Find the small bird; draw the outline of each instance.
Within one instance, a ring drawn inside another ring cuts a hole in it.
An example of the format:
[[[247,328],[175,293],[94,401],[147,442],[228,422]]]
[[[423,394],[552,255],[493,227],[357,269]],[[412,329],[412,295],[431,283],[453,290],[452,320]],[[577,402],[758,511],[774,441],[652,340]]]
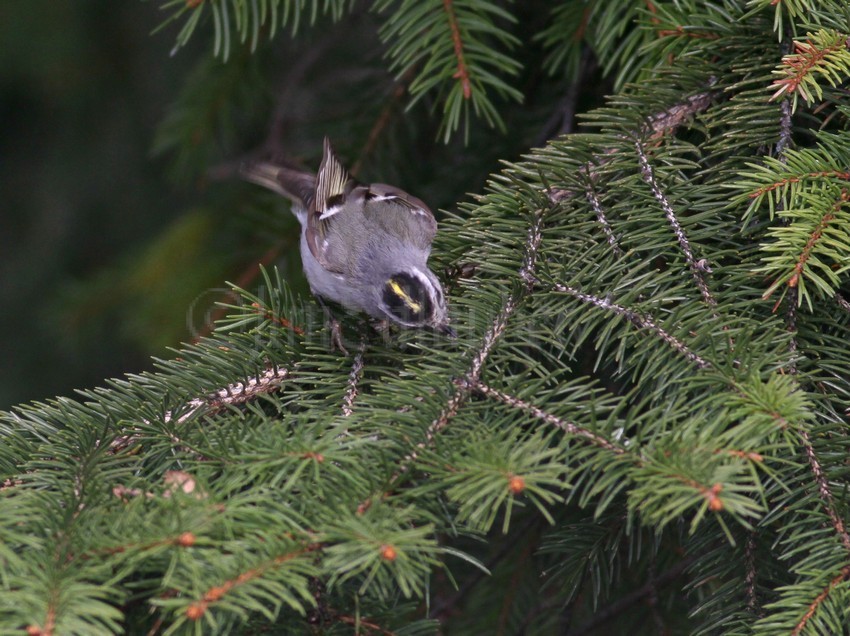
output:
[[[454,337],[454,331],[449,325],[445,296],[441,283],[427,265],[437,225],[433,214],[421,200],[397,188],[384,184],[362,184],[349,176],[326,137],[324,141],[323,158],[316,175],[287,167],[264,162],[245,164],[241,174],[246,180],[265,187],[292,200],[294,213],[302,226],[300,246],[303,268],[312,292],[318,298],[333,301],[347,308],[409,328],[429,328]],[[339,343],[338,323],[332,322],[334,340]]]

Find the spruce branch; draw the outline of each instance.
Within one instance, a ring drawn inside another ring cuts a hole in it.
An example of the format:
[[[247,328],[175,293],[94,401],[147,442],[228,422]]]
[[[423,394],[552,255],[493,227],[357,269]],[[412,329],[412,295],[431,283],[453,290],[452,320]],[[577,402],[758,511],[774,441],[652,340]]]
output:
[[[409,88],[413,104],[431,93],[436,93],[443,113],[439,135],[447,143],[463,124],[468,136],[468,122],[471,111],[491,126],[504,130],[505,125],[493,98],[497,96],[520,102],[524,95],[505,79],[516,76],[521,68],[520,63],[509,54],[520,42],[499,23],[516,22],[516,18],[502,6],[482,0],[378,0],[373,4],[376,10],[389,14],[379,33],[382,40],[389,45],[390,68],[401,76],[414,71],[416,75]]]
[[[457,69],[452,77],[458,80],[461,86],[461,90],[464,98],[468,100],[472,97],[472,86],[470,82],[469,71],[464,56],[464,46],[462,37],[453,5],[453,0],[443,0],[443,8],[447,17],[451,31],[451,36],[454,49],[454,53],[457,60]]]
[[[646,121],[648,139],[654,141],[664,136],[674,134],[676,130],[696,115],[708,109],[718,94],[714,89],[689,96],[683,101],[673,105],[657,113],[651,114]]]
[[[711,366],[709,362],[694,352],[683,342],[663,329],[649,316],[612,302],[607,298],[603,298],[582,292],[576,288],[556,282],[552,287],[555,292],[567,294],[583,302],[604,310],[612,312],[623,317],[640,329],[646,330],[654,334],[664,342],[683,355],[700,369],[705,369]]]
[[[167,423],[173,419],[173,413],[180,412],[175,422],[182,423],[200,413],[207,415],[213,415],[222,411],[229,407],[246,403],[261,395],[270,393],[279,390],[282,383],[289,379],[290,373],[286,368],[274,366],[257,375],[221,388],[204,397],[191,399],[175,411],[167,411],[163,420]]]
[[[847,35],[834,30],[821,29],[815,33],[808,33],[806,41],[795,41],[793,53],[783,56],[781,66],[772,73],[781,76],[772,83],[776,90],[770,99],[774,100],[784,96],[790,97],[792,101],[792,111],[796,109],[799,95],[809,104],[823,97],[823,89],[818,81],[824,81],[834,87],[845,81],[850,73],[850,52],[847,47],[850,40]]]
[[[187,619],[194,622],[200,620],[214,606],[240,587],[245,586],[265,577],[270,573],[295,561],[310,553],[321,549],[321,544],[315,543],[308,543],[297,548],[293,548],[276,555],[268,560],[261,561],[241,572],[236,576],[223,581],[219,584],[208,589],[203,595],[186,606],[184,612]],[[286,593],[285,600],[291,604],[300,605],[294,596]]]
[[[635,144],[643,179],[649,186],[654,196],[661,206],[676,237],[680,248],[685,258],[686,263],[705,303],[714,310],[715,317],[717,317],[716,311],[717,303],[709,288],[704,276],[705,272],[705,266],[695,259],[689,240],[677,217],[673,208],[658,182],[652,167],[641,142],[636,139]]]
[[[339,21],[353,3],[348,0],[249,0],[163,0],[160,7],[164,11],[171,11],[171,15],[156,28],[155,33],[160,31],[173,22],[185,20],[177,36],[172,55],[187,45],[208,11],[212,14],[214,31],[214,55],[227,61],[235,44],[244,45],[248,42],[252,53],[257,48],[261,34],[272,40],[280,28],[290,27],[293,34],[297,33],[302,21],[308,20],[311,25],[315,23],[320,15],[328,15],[335,21]]]
[[[812,252],[818,242],[823,236],[824,232],[829,224],[836,219],[835,215],[831,213],[827,213],[821,217],[817,224],[810,234],[808,239],[795,263],[793,273],[788,282],[788,287],[798,287],[799,279],[802,274],[808,260],[811,258]],[[765,292],[764,298],[769,298],[771,292]]]
[[[749,162],[739,178],[727,186],[739,192],[733,198],[734,206],[747,206],[743,216],[745,220],[755,215],[767,203],[770,220],[785,210],[791,212],[801,207],[811,207],[826,192],[840,192],[850,178],[850,156],[846,134],[818,131],[814,146],[801,148],[791,148],[791,121],[790,108],[784,100],[781,109],[779,138],[774,146],[773,156],[760,158],[759,163]],[[784,216],[783,224],[788,226],[794,217]]]
[[[841,569],[840,573],[834,577],[822,591],[812,602],[803,616],[791,632],[792,636],[800,636],[808,623],[815,614],[822,603],[838,585],[850,579],[850,564]]]
[[[596,214],[597,219],[615,255],[620,257],[624,254],[609,222],[593,185],[592,179],[588,179],[586,193],[586,197],[592,208]]]
[[[720,37],[717,33],[696,31],[691,28],[686,28],[680,24],[672,25],[668,24],[666,28],[662,28],[664,25],[659,16],[659,10],[655,3],[650,0],[645,0],[646,7],[650,15],[650,23],[656,27],[656,33],[658,38],[673,37],[685,37],[697,39],[717,39]]]
[[[848,228],[850,189],[842,188],[838,193],[832,188],[826,188],[809,195],[804,195],[805,207],[782,211],[780,215],[791,222],[771,229],[768,234],[776,240],[763,246],[762,250],[767,254],[763,259],[765,264],[757,270],[773,277],[773,281],[763,294],[763,299],[768,299],[780,287],[785,286],[786,291],[797,290],[796,304],[801,305],[805,300],[812,309],[812,293],[809,289],[808,282],[825,295],[833,296],[841,282],[839,274],[847,268],[843,265],[850,254],[850,232]]]
[[[162,421],[167,424],[174,421],[178,424],[182,424],[198,414],[213,416],[232,406],[237,406],[251,401],[259,396],[277,391],[290,374],[289,369],[273,366],[259,374],[216,390],[202,398],[193,398],[177,409],[166,411]],[[131,431],[114,437],[110,443],[109,452],[116,455],[140,440],[139,432]],[[182,446],[182,441],[172,434],[171,441],[176,446]],[[179,418],[174,419],[174,412],[180,412]]]
[[[833,178],[843,180],[850,180],[850,171],[832,170],[825,170],[823,171],[807,172],[803,174],[783,177],[772,183],[759,187],[748,195],[751,198],[757,199],[765,195],[778,189],[786,189],[793,184],[798,184],[808,180],[824,179]],[[779,149],[779,144],[776,145],[777,149]]]
[[[504,42],[500,32],[528,36],[528,20],[513,21],[514,9],[540,23],[552,9],[545,47],[578,63],[590,48],[607,72],[640,79],[588,116],[595,130],[561,138],[492,177],[490,189],[440,226],[433,257],[457,265],[446,289],[462,335],[449,347],[418,332],[401,332],[398,346],[358,349],[346,363],[297,330],[312,324],[273,277],[260,297],[244,296],[215,339],[187,347],[151,373],[114,380],[75,399],[25,406],[0,421],[0,632],[63,633],[155,632],[357,631],[379,635],[426,631],[428,604],[444,632],[559,631],[582,632],[660,627],[691,633],[840,633],[846,618],[850,546],[845,502],[848,394],[846,337],[850,201],[831,209],[850,184],[849,109],[816,68],[808,72],[823,89],[824,105],[793,118],[790,92],[768,101],[777,57],[767,6],[783,15],[779,38],[817,28],[846,30],[837,0],[762,0],[710,3],[691,11],[692,2],[522,4],[479,0],[374,0],[386,29],[404,27],[384,41],[402,81],[381,94],[362,130],[351,122],[351,141],[366,140],[357,168],[384,146],[400,103],[407,95],[452,119],[511,100],[488,80],[512,82],[511,62],[530,61],[523,87],[535,111],[510,120],[517,137],[537,134],[540,122],[520,128],[518,120],[573,108],[576,92],[555,105],[568,83],[534,92],[541,52]],[[246,110],[236,92],[269,98],[267,82],[244,82],[254,9],[288,6],[323,12],[319,0],[179,0],[202,33],[230,29],[231,68],[212,67],[189,91],[215,85],[203,107],[174,122],[174,136],[191,145],[191,133],[212,112],[230,120]],[[456,151],[448,167],[431,151],[429,166],[410,164],[427,193],[443,186],[427,177],[471,162]],[[800,283],[784,286],[783,311],[774,315],[759,294],[785,273]],[[797,310],[800,289],[813,273],[826,281],[810,313]],[[304,62],[319,46],[290,62],[295,80],[321,68]],[[715,314],[739,343],[734,354],[717,339]],[[714,285],[701,252],[723,264],[723,284]],[[314,35],[317,43],[350,34],[349,24]],[[784,255],[767,276],[754,274],[766,255]],[[330,115],[361,101],[345,90]],[[159,482],[177,466],[182,477],[173,491]],[[499,533],[498,522],[521,510],[521,521]],[[236,19],[250,28],[244,46],[238,46]],[[265,80],[267,57],[256,57],[256,76]],[[491,579],[479,563],[504,565]],[[268,15],[257,39],[270,40]],[[144,435],[145,449],[122,447]],[[187,163],[209,166],[196,151]],[[286,124],[276,111],[270,131]]]
[[[364,368],[364,356],[366,349],[366,340],[363,338],[355,355],[348,378],[346,391],[343,402],[342,411],[344,417],[348,417],[353,413],[354,403],[357,398],[359,389],[359,383],[362,377]]]
[[[25,631],[28,636],[54,636],[54,632],[56,625],[56,619],[57,609],[55,603],[51,602],[46,609],[45,619],[41,625],[37,624],[31,624],[27,626]]]
[[[751,613],[758,614],[760,610],[759,602],[757,592],[757,576],[758,578],[756,559],[756,530],[754,529],[748,532],[745,548],[744,560],[745,570],[745,580],[747,599],[747,608]]]
[[[705,91],[691,96],[680,102],[649,115],[640,127],[650,141],[657,141],[665,136],[675,134],[678,128],[696,115],[708,109],[717,95],[717,91]],[[592,185],[596,183],[601,168],[614,159],[622,149],[618,147],[608,147],[597,153],[595,161],[586,164],[580,168],[578,172],[585,177],[588,184]],[[551,202],[556,204],[577,195],[575,190],[559,187],[549,187],[546,191]]]
[[[235,279],[232,290],[237,292],[248,288],[257,277],[265,272],[266,268],[270,267],[279,260],[284,244],[280,242],[267,250],[260,258],[246,266]],[[230,308],[225,301],[229,298],[230,291],[227,295],[223,295],[221,301],[217,302],[209,317],[194,335],[193,343],[197,343],[212,333],[219,322],[226,317]],[[274,322],[300,336],[305,334],[304,329],[294,324],[284,316],[275,315],[267,309],[261,307],[259,303],[252,303],[252,307],[257,310],[257,315]],[[231,170],[231,167],[218,166],[217,170]],[[227,177],[232,177],[239,168],[235,167]]]
[[[604,438],[583,427],[547,412],[521,399],[497,390],[477,380],[472,386],[473,391],[482,395],[500,402],[516,409],[524,411],[545,422],[556,427],[570,435],[582,438],[594,445],[619,455],[624,454],[625,450]]]
[[[838,513],[830,485],[812,444],[808,431],[804,428],[799,428],[799,434],[805,454],[815,479],[819,496],[834,528],[843,546],[850,552],[850,537],[842,519]]]
[[[850,313],[850,302],[848,302],[840,292],[836,292],[834,298],[839,307],[845,311],[845,312]]]
[[[366,636],[370,636],[373,634],[378,634],[381,636],[397,636],[395,632],[385,629],[372,620],[364,618],[360,616],[334,615],[333,618],[337,621],[343,624],[348,625],[354,628],[357,635],[362,633]]]
[[[786,156],[786,151],[790,148],[793,138],[792,120],[793,110],[792,106],[786,99],[780,105],[780,135],[775,147],[777,155],[782,159]]]

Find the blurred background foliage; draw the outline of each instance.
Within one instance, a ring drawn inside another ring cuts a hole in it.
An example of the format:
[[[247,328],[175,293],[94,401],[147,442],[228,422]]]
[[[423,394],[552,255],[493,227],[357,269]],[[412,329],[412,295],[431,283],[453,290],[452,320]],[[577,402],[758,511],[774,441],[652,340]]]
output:
[[[599,103],[607,89],[589,53],[560,72],[536,34],[545,32],[550,15],[536,3],[514,5],[517,22],[503,25],[524,44],[516,54],[523,66],[512,82],[523,103],[506,94],[498,104],[504,131],[477,122],[444,144],[437,98],[425,93],[407,110],[414,73],[391,74],[380,37],[381,19],[364,5],[335,24],[328,16],[292,35],[261,39],[255,55],[247,45],[233,45],[226,62],[212,55],[214,44],[209,28],[169,56],[180,25],[174,24],[151,36],[167,16],[156,3],[80,0],[70,3],[33,0],[0,4],[0,260],[1,346],[0,408],[102,383],[103,378],[150,367],[150,356],[169,357],[168,348],[203,334],[220,314],[215,303],[228,301],[226,280],[251,289],[261,263],[278,265],[296,292],[307,293],[297,252],[297,224],[283,201],[238,181],[234,171],[244,156],[284,156],[315,169],[326,133],[358,178],[397,184],[427,201],[433,209],[450,209],[469,192],[477,192],[502,159],[514,159],[557,133],[573,130],[575,114]]]

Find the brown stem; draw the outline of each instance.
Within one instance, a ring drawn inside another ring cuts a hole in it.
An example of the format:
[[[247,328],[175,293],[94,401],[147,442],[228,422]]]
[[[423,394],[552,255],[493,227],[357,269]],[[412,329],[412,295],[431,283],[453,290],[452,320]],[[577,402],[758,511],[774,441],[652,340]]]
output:
[[[454,47],[455,55],[457,59],[457,69],[453,77],[460,81],[464,98],[470,100],[472,93],[472,88],[470,80],[468,68],[465,61],[463,43],[453,4],[453,0],[443,0],[443,5],[450,25]]]
[[[792,636],[799,636],[802,632],[808,622],[815,613],[820,605],[828,596],[833,589],[839,584],[850,578],[850,564],[843,567],[838,575],[831,580],[829,584],[815,599],[809,606],[807,611],[797,624],[792,632]]]

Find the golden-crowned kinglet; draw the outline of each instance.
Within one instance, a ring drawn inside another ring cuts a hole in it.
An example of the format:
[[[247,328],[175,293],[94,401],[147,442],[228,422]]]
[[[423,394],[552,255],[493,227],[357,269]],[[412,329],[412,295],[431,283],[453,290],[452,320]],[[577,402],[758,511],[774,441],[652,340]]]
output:
[[[242,174],[247,179],[293,200],[293,211],[302,226],[300,248],[304,272],[314,295],[336,302],[349,309],[362,311],[377,319],[387,319],[402,326],[414,328],[428,327],[450,335],[454,333],[449,325],[444,293],[440,282],[426,264],[437,228],[434,216],[422,201],[397,188],[383,184],[362,184],[351,178],[332,150],[329,140],[325,138],[322,162],[316,175],[271,163],[254,163],[243,166]]]

